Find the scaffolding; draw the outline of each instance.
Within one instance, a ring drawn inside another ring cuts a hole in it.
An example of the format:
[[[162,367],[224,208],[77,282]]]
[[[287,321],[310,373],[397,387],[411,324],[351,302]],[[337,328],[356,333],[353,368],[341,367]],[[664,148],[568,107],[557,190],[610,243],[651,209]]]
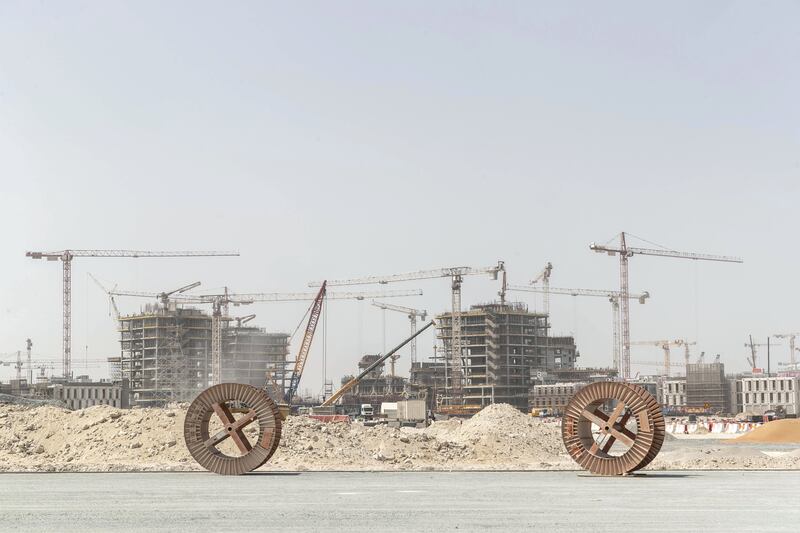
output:
[[[208,386],[211,317],[197,309],[153,304],[145,306],[140,314],[119,317],[119,325],[121,352],[118,364],[120,376],[130,382],[131,405],[144,407],[164,405],[169,402],[193,400],[194,396]]]
[[[221,372],[222,382],[246,383],[259,388],[264,387],[267,376],[271,376],[270,380],[276,384],[283,394],[288,387],[287,358],[289,351],[289,335],[285,333],[267,333],[263,328],[243,326],[225,328],[222,333],[222,367]]]

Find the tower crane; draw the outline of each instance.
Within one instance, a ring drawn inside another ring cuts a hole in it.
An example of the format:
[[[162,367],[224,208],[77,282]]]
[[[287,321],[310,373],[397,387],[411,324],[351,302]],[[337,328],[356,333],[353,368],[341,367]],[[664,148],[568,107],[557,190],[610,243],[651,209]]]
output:
[[[407,307],[384,303],[373,300],[372,305],[381,309],[394,311],[406,314],[410,321],[411,331],[412,337],[417,330],[417,318],[424,322],[427,317],[427,310],[419,310]],[[413,365],[417,360],[417,351],[416,338],[411,339],[410,348],[410,358]],[[395,361],[399,356],[395,354],[390,359],[391,371],[391,375],[395,376]]]
[[[619,316],[619,303],[622,293],[618,291],[610,290],[588,289],[552,288],[551,287],[543,288],[520,285],[521,286],[511,285],[508,290],[527,292],[546,292],[550,294],[577,296],[602,297],[608,298],[612,308],[612,322],[613,342],[612,346],[614,367],[620,373],[620,347]],[[640,304],[644,304],[651,295],[646,290],[640,293],[628,294],[628,298],[638,300]]]
[[[29,337],[26,341],[27,360],[28,376],[28,380],[29,386],[33,381],[33,369],[31,365],[32,364],[31,357],[31,351],[33,344]]]
[[[794,366],[797,364],[796,355],[796,337],[800,335],[800,333],[784,333],[780,334],[774,334],[773,336],[777,338],[787,338],[789,342],[790,356],[789,365]]]
[[[176,303],[201,305],[206,304],[212,305],[212,323],[211,356],[212,384],[219,384],[221,375],[221,357],[223,312],[230,303],[236,306],[251,304],[257,302],[280,302],[316,300],[319,293],[244,293],[238,294],[230,293],[226,287],[222,294],[174,295],[169,298]],[[325,293],[325,299],[350,299],[361,300],[374,298],[401,297],[422,295],[422,290],[411,290],[358,292],[349,292]],[[108,293],[118,296],[160,298],[163,293],[120,290],[116,289]]]
[[[541,283],[543,298],[543,310],[545,314],[549,315],[550,276],[553,268],[552,263],[547,262],[542,271],[534,278],[530,281],[530,285],[535,285],[540,282]]]
[[[764,370],[757,367],[757,347],[765,347],[778,346],[775,344],[769,344],[769,338],[767,343],[755,343],[753,339],[751,334],[749,337],[749,343],[744,343],[744,347],[750,348],[751,352],[751,357],[747,358],[748,363],[751,365],[752,372],[755,373],[758,371],[762,371]],[[790,340],[791,343],[791,337]]]
[[[631,342],[630,345],[647,345],[660,347],[664,352],[664,359],[663,363],[664,375],[668,377],[670,376],[670,367],[680,367],[689,364],[689,359],[690,355],[689,350],[689,345],[695,345],[697,342],[690,342],[684,339],[676,339],[674,340],[642,341]],[[683,364],[677,363],[674,364],[670,362],[671,352],[671,347],[679,347],[683,346],[685,350],[685,361]],[[646,364],[644,363],[636,363],[639,364]]]
[[[45,259],[49,261],[62,261],[62,296],[63,312],[62,355],[63,375],[66,379],[72,376],[71,362],[71,267],[73,259],[77,257],[112,258],[167,257],[201,257],[224,256],[238,256],[239,252],[195,251],[155,251],[133,250],[85,249],[79,250],[68,249],[57,251],[27,251],[25,256],[35,259]]]
[[[461,288],[464,276],[484,274],[488,274],[496,281],[500,273],[505,272],[504,262],[499,260],[496,265],[478,268],[468,267],[449,267],[405,273],[328,281],[328,286],[338,286],[372,284],[385,284],[397,282],[445,277],[451,278],[451,300],[452,304],[451,327],[452,332],[449,351],[451,388],[450,403],[456,405],[463,403],[463,366],[462,357],[463,353],[462,334],[461,299]],[[320,286],[322,282],[311,282],[308,287],[315,287]]]
[[[628,294],[629,290],[629,284],[628,265],[629,259],[635,255],[641,255],[723,262],[743,263],[742,259],[737,257],[703,254],[663,249],[648,249],[628,246],[626,240],[626,232],[621,232],[618,246],[591,243],[589,247],[593,251],[613,256],[619,254],[620,266],[620,296],[621,310],[620,314],[621,328],[622,358],[622,377],[627,380],[630,376],[630,322]]]

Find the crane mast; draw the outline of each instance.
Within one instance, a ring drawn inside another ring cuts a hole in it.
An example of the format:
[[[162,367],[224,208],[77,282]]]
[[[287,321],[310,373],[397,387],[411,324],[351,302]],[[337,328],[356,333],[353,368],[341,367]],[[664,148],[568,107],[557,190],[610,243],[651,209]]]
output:
[[[800,333],[784,333],[772,335],[775,337],[778,338],[788,338],[789,343],[790,355],[790,359],[789,363],[792,367],[796,367],[797,363],[796,356],[796,338]]]
[[[72,275],[71,267],[74,257],[132,258],[145,257],[200,257],[223,256],[238,256],[239,252],[193,251],[158,251],[98,249],[90,250],[85,249],[77,250],[66,250],[57,251],[27,251],[25,256],[35,259],[45,259],[49,261],[62,261],[62,371],[63,377],[68,379],[72,377],[71,358],[71,281]]]
[[[635,255],[644,255],[697,260],[742,263],[742,259],[737,257],[704,254],[663,249],[655,249],[641,248],[628,246],[625,232],[621,232],[618,246],[599,245],[592,242],[589,247],[593,251],[607,254],[611,256],[619,255],[620,267],[619,271],[620,287],[620,311],[622,362],[620,367],[622,379],[629,379],[631,375],[630,366],[630,314],[628,294],[629,290],[629,259]]]

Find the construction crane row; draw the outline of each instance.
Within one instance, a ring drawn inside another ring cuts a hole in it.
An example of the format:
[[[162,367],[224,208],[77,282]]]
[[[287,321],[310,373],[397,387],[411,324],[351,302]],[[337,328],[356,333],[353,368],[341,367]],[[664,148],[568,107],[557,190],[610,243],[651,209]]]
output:
[[[561,294],[608,297],[612,304],[614,327],[614,362],[621,376],[626,379],[630,377],[630,342],[629,299],[637,299],[642,303],[649,297],[649,293],[630,294],[628,279],[628,261],[635,255],[644,255],[698,260],[742,263],[741,258],[678,251],[665,249],[638,248],[627,245],[626,232],[621,232],[618,246],[590,244],[589,248],[594,251],[620,256],[620,291],[581,289],[550,289],[549,282],[553,266],[549,262],[525,289],[511,286],[510,290],[527,290],[540,287],[543,295],[545,312],[549,312],[549,294]],[[405,273],[327,281],[327,286],[383,284],[437,278],[450,278],[452,311],[451,320],[452,332],[449,351],[453,381],[453,395],[456,400],[461,396],[463,373],[461,358],[463,351],[461,305],[461,288],[464,276],[489,274],[495,281],[502,273],[501,303],[505,302],[507,285],[505,264],[500,260],[496,265],[481,268],[465,267],[450,267]],[[85,250],[67,250],[40,252],[26,252],[27,257],[62,262],[63,270],[63,338],[62,363],[64,376],[71,377],[71,263],[75,257],[113,258],[166,257],[204,257],[239,256],[239,252],[199,251]],[[134,291],[105,290],[110,295],[157,297],[163,301],[172,300],[184,303],[211,304],[213,309],[212,336],[212,360],[219,361],[221,342],[220,328],[229,304],[242,305],[262,301],[284,301],[313,300],[317,294],[305,293],[257,293],[231,294],[226,290],[221,294],[189,296],[184,293],[200,285],[196,282],[169,292],[153,293],[141,293]],[[379,298],[391,296],[385,293],[357,296],[344,294],[339,296],[328,292],[326,298]],[[309,286],[320,287],[326,282],[313,282]],[[671,367],[666,360],[665,369]],[[116,304],[111,300],[117,314]]]

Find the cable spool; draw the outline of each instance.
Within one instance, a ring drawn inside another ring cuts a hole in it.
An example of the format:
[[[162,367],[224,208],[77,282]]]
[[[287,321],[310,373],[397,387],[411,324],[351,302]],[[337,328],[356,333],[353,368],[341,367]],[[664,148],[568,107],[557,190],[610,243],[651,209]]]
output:
[[[224,383],[209,388],[200,394],[192,403],[187,411],[184,426],[184,437],[189,452],[198,463],[209,471],[225,475],[237,475],[252,471],[266,463],[277,449],[281,434],[281,416],[276,404],[264,390],[246,384]]]
[[[583,468],[600,475],[622,475],[631,473],[644,467],[654,459],[660,450],[665,437],[665,423],[660,404],[642,387],[628,383],[618,382],[599,382],[588,385],[575,394],[567,406],[562,421],[562,437],[568,453]]]

